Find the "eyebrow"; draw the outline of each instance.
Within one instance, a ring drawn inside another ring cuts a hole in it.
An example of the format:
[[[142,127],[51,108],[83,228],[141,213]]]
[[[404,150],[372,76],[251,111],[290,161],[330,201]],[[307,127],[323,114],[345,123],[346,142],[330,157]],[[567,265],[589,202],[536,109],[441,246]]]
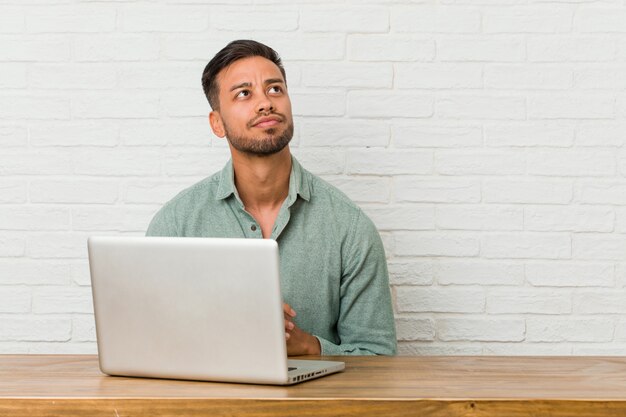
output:
[[[230,88],[230,91],[238,90],[239,88],[250,87],[253,85],[249,82],[242,82],[244,83],[237,84]],[[284,84],[283,80],[279,78],[272,78],[264,81],[264,85],[278,83]]]

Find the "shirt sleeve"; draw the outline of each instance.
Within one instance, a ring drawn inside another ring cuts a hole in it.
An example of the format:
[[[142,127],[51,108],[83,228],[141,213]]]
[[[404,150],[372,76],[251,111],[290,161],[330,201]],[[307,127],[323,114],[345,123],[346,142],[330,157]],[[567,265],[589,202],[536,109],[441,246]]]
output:
[[[178,236],[175,217],[173,217],[169,206],[165,205],[155,215],[150,223],[146,232],[146,236],[151,236],[174,237]]]
[[[346,246],[347,250],[342,262],[343,268],[340,291],[340,308],[337,329],[341,344],[335,344],[323,338],[316,336],[320,343],[322,355],[394,355],[397,351],[397,343],[386,259],[381,239],[372,221],[360,210]]]

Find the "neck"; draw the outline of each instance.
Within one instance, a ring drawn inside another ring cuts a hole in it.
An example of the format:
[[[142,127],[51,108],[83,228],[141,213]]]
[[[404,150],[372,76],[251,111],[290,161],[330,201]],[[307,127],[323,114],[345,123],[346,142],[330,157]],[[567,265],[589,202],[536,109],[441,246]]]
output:
[[[235,185],[239,195],[245,207],[250,210],[257,211],[280,207],[288,195],[290,174],[292,165],[291,154],[288,147],[275,154],[267,156],[260,156],[245,154],[237,151],[231,147],[232,160],[235,177]]]

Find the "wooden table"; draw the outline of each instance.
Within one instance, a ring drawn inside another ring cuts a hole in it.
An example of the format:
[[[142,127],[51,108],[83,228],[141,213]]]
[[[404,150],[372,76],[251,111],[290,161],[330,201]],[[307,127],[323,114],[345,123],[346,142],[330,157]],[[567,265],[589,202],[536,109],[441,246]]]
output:
[[[0,355],[0,416],[108,416],[112,417],[135,416],[361,416],[477,416],[513,417],[518,416],[626,416],[626,358],[610,357],[354,357],[326,358],[346,361],[346,370],[341,373],[289,387],[113,377],[100,374],[95,355]]]

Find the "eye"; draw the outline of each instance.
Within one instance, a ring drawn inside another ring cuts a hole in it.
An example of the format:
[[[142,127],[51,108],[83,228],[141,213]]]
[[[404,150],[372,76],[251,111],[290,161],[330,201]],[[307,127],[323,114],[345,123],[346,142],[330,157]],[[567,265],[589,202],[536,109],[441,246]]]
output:
[[[246,97],[250,95],[250,91],[248,90],[241,90],[238,94],[237,92],[236,98],[241,98]]]
[[[268,91],[270,92],[268,93],[281,93],[283,91],[281,86],[275,85],[277,86],[271,86]]]

